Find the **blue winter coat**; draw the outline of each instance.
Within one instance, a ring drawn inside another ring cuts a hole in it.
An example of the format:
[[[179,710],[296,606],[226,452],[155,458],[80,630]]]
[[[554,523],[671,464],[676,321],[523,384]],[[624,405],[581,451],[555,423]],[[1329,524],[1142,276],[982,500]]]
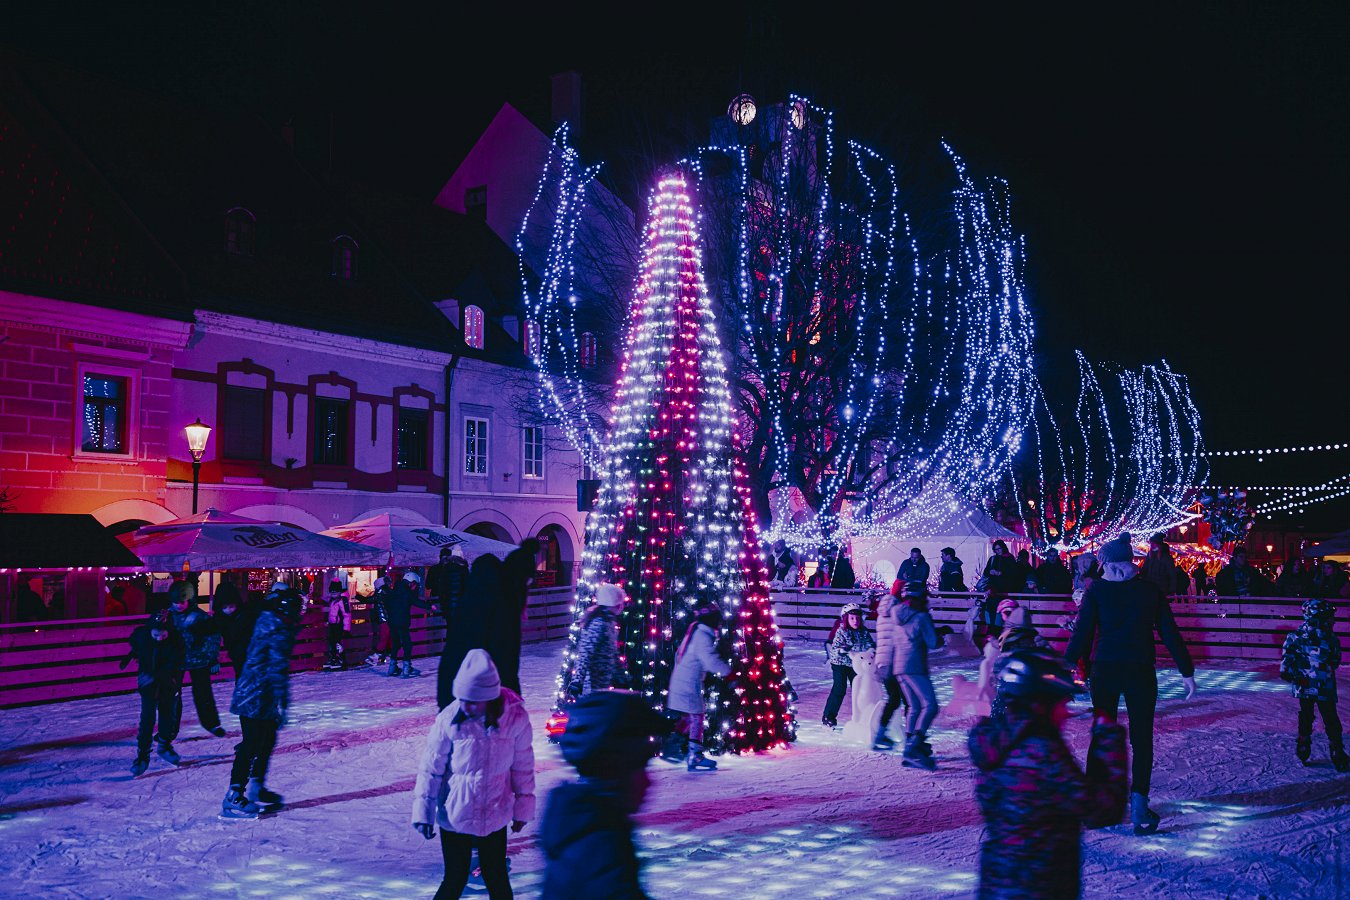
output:
[[[129,638],[130,649],[123,661],[124,665],[134,659],[138,663],[137,680],[137,689],[150,687],[158,682],[181,687],[184,668],[183,642],[174,630],[168,628],[168,637],[162,641],[156,641],[151,634],[152,628],[151,624],[142,624],[134,629]]]
[[[547,861],[542,896],[545,900],[646,900],[639,878],[640,867],[633,838],[633,822],[624,811],[615,787],[602,781],[584,778],[574,782],[564,782],[553,789],[548,797],[540,828],[539,841]]]
[[[296,630],[271,609],[265,609],[259,614],[248,649],[247,659],[235,685],[230,711],[242,717],[274,720],[280,725],[285,724],[289,698],[289,669],[291,652],[295,642]]]
[[[192,604],[183,613],[176,612],[170,607],[169,612],[176,630],[182,637],[185,653],[185,669],[190,670],[202,668],[217,667],[222,637],[211,627],[210,617]]]

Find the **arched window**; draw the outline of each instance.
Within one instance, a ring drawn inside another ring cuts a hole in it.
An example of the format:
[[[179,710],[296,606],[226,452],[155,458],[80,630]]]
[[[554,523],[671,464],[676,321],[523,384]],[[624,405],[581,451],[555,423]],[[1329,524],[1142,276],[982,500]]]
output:
[[[357,257],[358,245],[354,239],[346,235],[341,235],[333,240],[333,253],[332,274],[336,277],[351,280],[357,276]]]
[[[580,336],[579,361],[581,367],[587,369],[594,368],[596,364],[597,348],[597,343],[594,333],[586,332]]]
[[[540,323],[534,320],[526,320],[522,343],[524,352],[528,357],[532,358],[541,351],[541,328]]]
[[[225,252],[232,254],[253,257],[255,250],[256,219],[250,211],[242,207],[234,207],[225,213]]]
[[[484,314],[481,308],[470,305],[465,308],[463,329],[464,339],[467,345],[480,350],[484,348]]]

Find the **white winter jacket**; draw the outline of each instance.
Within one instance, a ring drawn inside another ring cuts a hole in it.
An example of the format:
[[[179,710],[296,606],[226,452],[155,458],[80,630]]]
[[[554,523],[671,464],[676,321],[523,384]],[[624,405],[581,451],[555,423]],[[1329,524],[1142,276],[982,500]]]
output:
[[[705,673],[724,677],[730,673],[730,666],[715,653],[716,636],[712,628],[702,623],[697,623],[682,656],[676,660],[671,676],[668,690],[667,707],[674,712],[697,713],[704,711],[703,687]]]
[[[534,760],[531,725],[520,697],[504,688],[505,708],[495,728],[487,729],[482,719],[464,717],[459,699],[450,703],[434,720],[419,767],[413,794],[412,824],[436,822],[442,830],[485,837],[515,821],[528,821],[533,817],[535,804]]]

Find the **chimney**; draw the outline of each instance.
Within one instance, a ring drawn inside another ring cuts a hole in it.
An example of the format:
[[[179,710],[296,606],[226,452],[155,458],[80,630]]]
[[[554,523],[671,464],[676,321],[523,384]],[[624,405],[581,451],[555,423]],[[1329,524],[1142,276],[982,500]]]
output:
[[[572,70],[553,75],[551,82],[552,116],[555,126],[565,121],[571,125],[571,139],[574,146],[581,138],[583,127],[583,87],[580,73]]]

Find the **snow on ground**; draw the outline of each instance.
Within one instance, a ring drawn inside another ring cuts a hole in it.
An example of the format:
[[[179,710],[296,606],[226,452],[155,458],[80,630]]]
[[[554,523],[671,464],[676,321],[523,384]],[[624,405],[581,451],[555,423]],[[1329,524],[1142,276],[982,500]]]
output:
[[[434,713],[435,660],[422,660],[423,678],[390,680],[367,669],[293,675],[293,721],[281,734],[268,783],[287,797],[288,809],[256,821],[221,821],[217,816],[237,735],[237,719],[225,716],[231,737],[216,739],[199,728],[188,697],[179,749],[186,764],[175,770],[154,756],[148,774],[131,779],[137,699],[132,695],[0,711],[0,880],[5,895],[66,898],[429,897],[442,874],[439,841],[424,841],[408,824],[414,765]],[[723,758],[718,772],[691,774],[658,760],[652,762],[653,786],[639,823],[647,890],[655,897],[792,898],[963,898],[973,894],[980,825],[964,743],[965,723],[939,717],[932,739],[941,768],[934,774],[901,767],[898,756],[873,753],[818,725],[829,683],[820,642],[788,640],[787,665],[800,696],[801,736],[795,746],[760,756]],[[1315,730],[1315,766],[1304,770],[1292,756],[1297,705],[1269,665],[1236,662],[1198,672],[1198,696],[1185,702],[1175,671],[1162,670],[1153,797],[1165,827],[1155,836],[1137,839],[1126,825],[1086,833],[1084,875],[1086,896],[1253,897],[1341,897],[1346,890],[1345,811],[1350,780],[1331,769],[1320,721]],[[526,645],[522,667],[524,694],[535,726],[539,809],[551,787],[572,773],[542,734],[563,644]],[[510,840],[513,886],[520,897],[537,896],[543,865],[532,826]],[[952,673],[974,677],[975,660],[951,658],[934,661],[940,701],[948,700]],[[1067,726],[1080,759],[1086,747],[1086,719],[1080,715]],[[229,703],[229,682],[216,686],[222,711]]]

